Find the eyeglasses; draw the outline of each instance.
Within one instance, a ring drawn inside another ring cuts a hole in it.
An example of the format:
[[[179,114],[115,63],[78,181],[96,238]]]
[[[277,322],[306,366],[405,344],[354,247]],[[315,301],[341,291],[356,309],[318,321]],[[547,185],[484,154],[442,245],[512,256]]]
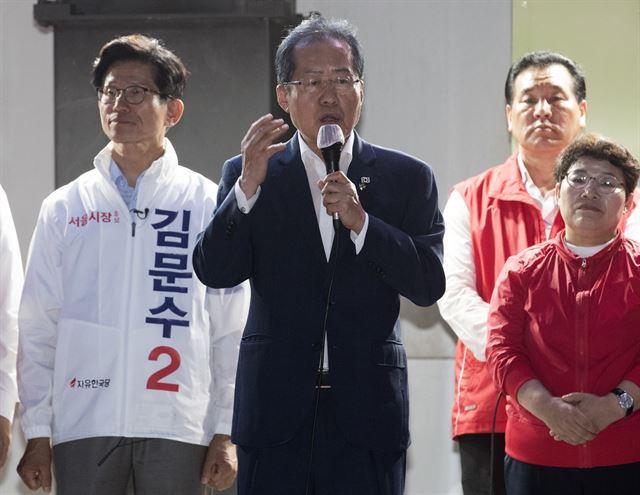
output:
[[[334,79],[306,78],[282,83],[283,86],[297,86],[301,88],[301,90],[310,95],[318,94],[328,86],[334,89],[339,94],[349,94],[354,88],[355,84],[359,83],[363,80],[350,76],[338,77]]]
[[[143,102],[147,93],[157,94],[162,97],[166,97],[167,96],[155,90],[137,85],[133,85],[122,89],[108,86],[103,88],[96,88],[99,101],[104,104],[113,104],[121,94],[123,96],[125,101],[130,104],[135,105],[139,104]]]
[[[571,187],[577,190],[582,190],[586,188],[589,183],[593,180],[595,183],[596,190],[601,194],[610,194],[622,187],[622,183],[614,177],[606,175],[596,177],[592,177],[581,172],[574,172],[566,175],[567,182]]]

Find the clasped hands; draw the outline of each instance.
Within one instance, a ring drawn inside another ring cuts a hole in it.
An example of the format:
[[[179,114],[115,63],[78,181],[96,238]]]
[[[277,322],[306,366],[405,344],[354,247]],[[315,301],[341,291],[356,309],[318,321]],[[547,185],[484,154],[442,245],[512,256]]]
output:
[[[579,445],[592,440],[602,431],[612,423],[624,417],[624,410],[620,408],[614,395],[610,394],[599,396],[593,394],[580,392],[574,392],[560,397],[552,397],[547,405],[543,420],[550,429],[549,433],[556,441],[563,441],[572,445]]]

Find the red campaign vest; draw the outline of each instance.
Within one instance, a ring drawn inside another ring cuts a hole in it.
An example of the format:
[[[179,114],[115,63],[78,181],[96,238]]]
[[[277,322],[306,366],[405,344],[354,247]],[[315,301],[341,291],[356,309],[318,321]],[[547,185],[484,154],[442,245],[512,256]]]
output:
[[[455,185],[454,189],[461,194],[470,212],[470,224],[471,242],[476,272],[476,289],[482,300],[489,302],[498,276],[507,258],[528,247],[546,240],[545,228],[540,209],[525,189],[517,161],[517,153],[514,153],[506,162]],[[477,360],[459,339],[456,349],[454,401],[452,412],[452,436],[477,433],[490,433],[498,394],[484,363]],[[506,425],[505,398],[501,398],[496,417],[495,432],[504,432]],[[559,212],[553,222],[549,238],[554,237],[565,226]],[[634,193],[634,204],[620,222],[622,230],[638,198],[637,189]]]

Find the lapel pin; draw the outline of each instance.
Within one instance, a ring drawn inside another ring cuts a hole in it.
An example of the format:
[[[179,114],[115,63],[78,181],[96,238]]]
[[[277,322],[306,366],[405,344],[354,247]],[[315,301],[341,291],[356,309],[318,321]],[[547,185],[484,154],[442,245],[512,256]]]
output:
[[[361,177],[360,180],[358,187],[359,190],[362,191],[366,188],[369,183],[370,185],[370,177]]]

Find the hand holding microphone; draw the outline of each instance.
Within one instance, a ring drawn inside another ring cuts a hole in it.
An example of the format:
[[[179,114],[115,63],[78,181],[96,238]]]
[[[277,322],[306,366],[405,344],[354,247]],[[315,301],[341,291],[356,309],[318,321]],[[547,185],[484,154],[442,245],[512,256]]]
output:
[[[334,230],[338,230],[340,223],[349,229],[359,233],[363,227],[366,214],[360,204],[358,195],[354,184],[342,173],[335,174],[339,171],[340,156],[345,140],[342,130],[338,124],[327,124],[320,127],[317,139],[317,146],[322,153],[326,168],[327,175],[334,174],[330,181],[320,182],[324,199],[324,204],[328,212],[332,212]]]
[[[325,163],[327,176],[339,170],[339,164],[340,156],[344,142],[344,136],[342,130],[338,124],[327,124],[320,127],[317,139],[317,147],[321,150]],[[333,212],[333,222],[334,230],[337,231],[340,224],[339,216],[337,212]]]

